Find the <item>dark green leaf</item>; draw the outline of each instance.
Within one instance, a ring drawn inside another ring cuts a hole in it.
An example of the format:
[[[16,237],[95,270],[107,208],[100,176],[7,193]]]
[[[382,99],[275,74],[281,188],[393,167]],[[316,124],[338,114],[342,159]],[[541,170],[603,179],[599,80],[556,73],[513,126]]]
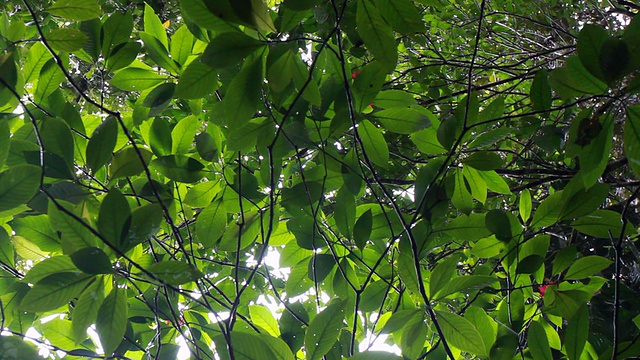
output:
[[[381,167],[385,168],[388,166],[389,156],[389,150],[385,139],[381,132],[377,127],[367,120],[363,120],[358,127],[358,132],[361,138],[366,154],[373,163]]]
[[[176,90],[176,96],[187,99],[195,99],[204,97],[213,93],[218,88],[217,73],[215,69],[196,60],[195,60],[189,64],[180,76]]]
[[[214,69],[218,69],[241,63],[247,57],[266,45],[262,42],[241,32],[226,32],[215,37],[208,45],[200,59],[200,61]]]
[[[566,330],[564,342],[569,360],[575,360],[580,359],[584,350],[585,344],[589,335],[589,311],[586,304],[582,304],[574,315],[570,320]]]
[[[126,290],[115,287],[104,300],[99,309],[96,320],[96,330],[98,334],[105,353],[108,357],[115,351],[118,346],[123,340],[127,325],[127,321],[128,308]]]
[[[97,225],[100,232],[112,245],[116,247],[125,241],[130,227],[131,215],[130,207],[124,195],[116,188],[112,188],[104,199],[100,207],[98,221]]]
[[[41,170],[39,167],[31,165],[19,165],[10,168],[0,173],[0,211],[10,210],[29,201],[38,191],[40,184],[40,178]]]
[[[109,116],[95,130],[87,145],[86,154],[86,165],[95,172],[108,162],[110,160],[117,141],[118,127],[117,119],[113,116]]]
[[[372,52],[376,59],[382,63],[387,70],[395,68],[398,56],[397,48],[394,36],[392,30],[384,21],[379,11],[371,0],[358,0],[356,20],[358,31],[368,49]]]
[[[233,79],[229,85],[227,92],[223,101],[224,113],[227,124],[234,129],[239,128],[247,123],[253,116],[257,109],[260,102],[262,83],[262,64],[263,62],[261,58],[252,59],[248,60],[240,71]]]
[[[355,224],[353,231],[353,237],[357,247],[361,250],[364,249],[371,234],[372,228],[372,215],[371,208],[362,214],[358,219]]]
[[[530,323],[527,334],[527,340],[529,344],[529,348],[532,354],[535,359],[547,360],[551,360],[553,359],[547,336],[545,331],[542,325],[538,321],[534,321]]]
[[[110,169],[111,173],[111,178],[114,179],[122,177],[133,176],[137,175],[144,171],[146,164],[148,164],[153,154],[147,150],[140,148],[136,149],[132,147],[128,147],[116,153],[112,161]],[[142,162],[140,158],[140,157],[142,157]]]
[[[184,262],[172,260],[166,260],[154,264],[146,268],[146,270],[154,275],[158,279],[163,282],[175,286],[185,284],[189,282],[195,281],[204,275],[193,265]]]
[[[197,160],[183,155],[167,155],[151,161],[151,166],[155,168],[159,173],[168,178],[179,182],[188,183],[194,183],[200,180],[204,177],[204,165]]]
[[[141,91],[152,87],[165,81],[166,77],[155,71],[139,68],[130,67],[118,71],[109,82],[113,85],[123,90],[136,91]]]
[[[307,359],[312,360],[321,359],[326,353],[330,351],[335,342],[338,338],[343,325],[344,317],[344,303],[338,302],[329,306],[316,316],[310,323],[305,335],[305,346]]]
[[[196,229],[199,242],[207,246],[212,246],[220,237],[225,231],[227,224],[227,214],[222,201],[215,201],[202,210],[198,216],[196,222]]]
[[[59,51],[68,52],[73,52],[80,49],[84,46],[88,39],[86,35],[80,31],[75,29],[59,28],[45,34],[45,38],[52,48]]]
[[[381,123],[384,128],[392,132],[403,134],[410,134],[418,131],[430,125],[429,118],[421,112],[410,108],[391,108],[379,111],[373,114],[376,120]]]
[[[462,160],[462,163],[469,166],[481,171],[485,171],[494,170],[501,167],[503,165],[503,161],[501,157],[495,152],[483,151],[478,151],[467,157]]]
[[[113,272],[111,262],[105,252],[99,248],[95,247],[88,247],[79,250],[70,255],[71,258],[75,266],[87,274],[108,274]]]
[[[530,97],[532,105],[534,110],[539,111],[547,111],[550,109],[552,102],[552,97],[551,88],[548,82],[548,71],[544,70],[539,70],[536,74],[532,83],[530,91]]]
[[[575,229],[587,235],[600,238],[616,238],[619,236],[622,229],[622,222],[620,213],[610,210],[596,210],[595,212],[577,219],[570,225]],[[632,231],[631,227],[627,226],[625,233]]]
[[[517,268],[516,269],[516,273],[523,274],[533,274],[543,265],[545,260],[542,256],[538,255],[529,255],[518,262]]]

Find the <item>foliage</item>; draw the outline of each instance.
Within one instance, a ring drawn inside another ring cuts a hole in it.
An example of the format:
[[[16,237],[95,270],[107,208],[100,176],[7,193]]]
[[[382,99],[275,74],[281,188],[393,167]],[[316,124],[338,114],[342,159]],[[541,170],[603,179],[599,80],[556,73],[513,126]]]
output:
[[[400,357],[370,348],[375,340],[396,346],[403,358],[579,359],[640,357],[638,210],[640,162],[640,18],[632,2],[618,8],[580,1],[302,0],[267,1],[9,0],[0,4],[0,294],[2,359],[37,358],[34,342],[50,357],[175,358],[182,348],[194,359],[391,359]]]

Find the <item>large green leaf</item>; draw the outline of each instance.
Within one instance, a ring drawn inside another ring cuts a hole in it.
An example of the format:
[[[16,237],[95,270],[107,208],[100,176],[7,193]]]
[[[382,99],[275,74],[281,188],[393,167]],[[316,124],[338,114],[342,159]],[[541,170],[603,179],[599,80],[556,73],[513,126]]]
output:
[[[109,243],[116,247],[124,241],[128,235],[131,219],[131,214],[130,207],[125,197],[118,189],[114,187],[108,193],[105,197],[100,207],[97,225],[100,232]]]
[[[239,128],[244,125],[251,119],[258,108],[261,97],[263,62],[260,57],[255,59],[248,59],[242,69],[233,79],[228,88],[223,101],[225,118],[228,125],[233,129]]]
[[[635,105],[626,107],[626,118],[624,130],[624,149],[628,159],[629,165],[636,174],[636,176],[640,176],[640,150],[640,105]]]
[[[62,239],[62,249],[65,254],[70,254],[80,249],[87,247],[95,247],[98,243],[96,236],[88,229],[86,222],[75,214],[70,204],[63,204],[58,201],[60,207],[53,202],[49,202],[48,211],[50,226],[56,231],[60,232]]]
[[[217,89],[218,85],[217,77],[218,73],[217,70],[198,61],[199,60],[194,60],[184,70],[180,76],[176,90],[176,96],[187,99],[195,99],[204,97],[213,93]]]
[[[35,312],[42,312],[54,310],[66,304],[78,295],[93,278],[94,276],[75,272],[63,272],[52,274],[38,281],[24,297],[20,304],[20,308],[26,311]]]
[[[386,22],[396,31],[405,35],[409,35],[423,32],[425,28],[422,19],[420,12],[410,0],[376,0],[375,3],[380,13]]]
[[[569,280],[580,280],[589,276],[595,275],[597,273],[605,269],[611,265],[612,261],[603,257],[595,255],[591,255],[582,258],[576,261],[567,271],[564,277]]]
[[[569,360],[575,360],[580,359],[584,350],[585,344],[589,335],[590,322],[589,315],[589,310],[586,304],[582,304],[574,316],[570,319],[566,330],[564,342]]]
[[[600,238],[616,238],[620,235],[622,228],[622,221],[620,213],[610,210],[596,210],[595,212],[577,219],[570,225],[575,229],[587,235]],[[633,231],[631,227],[627,226],[624,233],[629,233]]]
[[[188,183],[194,183],[202,179],[205,175],[203,171],[204,165],[197,160],[193,158],[182,155],[167,155],[151,161],[151,166],[156,169],[159,173],[168,178],[179,182]]]
[[[146,268],[147,271],[153,274],[156,278],[165,283],[175,286],[181,285],[190,282],[195,281],[204,275],[193,265],[185,262],[172,260],[166,260],[154,264]]]
[[[384,168],[388,167],[389,155],[389,149],[385,139],[381,132],[377,127],[367,120],[363,120],[358,127],[358,134],[360,135],[366,156],[375,164]]]
[[[214,244],[225,231],[227,224],[227,214],[222,201],[215,201],[210,204],[204,209],[199,214],[196,221],[196,229],[199,241],[203,244],[210,246]]]
[[[113,272],[111,261],[104,251],[96,247],[88,247],[79,250],[71,254],[70,256],[75,266],[87,274],[108,274]]]
[[[218,69],[233,65],[239,64],[248,56],[265,46],[263,42],[247,35],[241,32],[226,32],[217,36],[211,40],[200,59],[205,64],[215,69]]]
[[[14,256],[14,249],[9,235],[4,228],[0,228],[0,262],[6,264],[10,266],[14,266],[15,261]]]
[[[111,158],[115,146],[117,141],[118,127],[117,119],[113,116],[108,116],[95,130],[87,145],[86,152],[86,165],[95,172],[108,162]]]
[[[112,161],[110,170],[112,179],[116,179],[117,178],[137,175],[144,171],[145,165],[146,167],[152,157],[152,153],[145,149],[140,148],[136,149],[132,147],[128,147],[116,153]]]
[[[113,85],[123,90],[137,91],[141,91],[152,87],[165,81],[166,77],[158,73],[158,72],[141,68],[130,67],[118,71],[109,82]]]
[[[56,0],[53,5],[47,8],[47,12],[59,16],[73,20],[82,21],[99,17],[102,13],[100,6],[95,0]]]
[[[59,51],[72,52],[80,49],[84,46],[88,39],[86,35],[80,31],[75,29],[63,28],[59,28],[45,34],[45,38],[52,48]]]
[[[376,120],[381,123],[384,128],[392,132],[403,134],[411,134],[431,125],[428,116],[419,111],[409,108],[390,108],[379,111],[373,114]]]
[[[466,319],[458,315],[449,312],[437,311],[437,317],[444,336],[446,341],[453,346],[463,351],[480,356],[486,356],[488,353],[488,349],[486,348],[482,337],[474,325]]]
[[[338,338],[344,322],[344,302],[338,302],[329,306],[313,318],[306,331],[305,338],[306,357],[310,360],[315,360],[320,359],[329,352]]]
[[[127,294],[126,290],[115,287],[105,298],[98,311],[96,319],[96,330],[100,338],[101,343],[105,353],[109,356],[115,351],[118,346],[123,340],[127,325],[128,304],[127,303]]]
[[[19,165],[10,168],[0,173],[0,211],[10,210],[29,201],[38,191],[40,184],[40,175],[42,170],[39,167],[31,165]]]
[[[358,0],[356,20],[358,31],[368,49],[372,52],[376,59],[382,63],[387,70],[395,68],[397,62],[398,54],[396,43],[392,30],[384,21],[378,9],[371,0]]]
[[[553,359],[547,336],[543,327],[540,323],[536,321],[532,321],[529,326],[527,336],[527,340],[529,344],[529,348],[532,354],[535,359],[547,360],[551,360]]]
[[[72,333],[77,343],[84,341],[88,336],[87,329],[91,324],[95,323],[98,313],[104,299],[104,282],[100,279],[99,279],[85,290],[79,298],[75,305],[72,315]]]

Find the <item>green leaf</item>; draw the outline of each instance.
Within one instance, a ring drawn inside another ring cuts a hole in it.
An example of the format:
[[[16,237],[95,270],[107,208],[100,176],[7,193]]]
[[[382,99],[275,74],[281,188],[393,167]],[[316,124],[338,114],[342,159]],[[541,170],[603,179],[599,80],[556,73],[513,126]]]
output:
[[[96,330],[100,338],[100,341],[106,355],[111,356],[123,339],[126,330],[128,318],[128,308],[126,290],[115,287],[107,296],[99,308],[96,320]]]
[[[565,334],[564,343],[569,360],[575,360],[580,359],[584,350],[585,344],[589,335],[589,310],[586,304],[582,304],[578,309],[574,316],[570,319]]]
[[[404,35],[411,35],[417,33],[422,33],[425,29],[420,12],[415,6],[413,2],[409,0],[376,0],[375,3],[380,13],[386,22],[396,31]]]
[[[57,255],[40,261],[29,270],[23,280],[29,283],[36,283],[46,277],[55,273],[72,272],[77,272],[78,270],[69,256],[63,255]]]
[[[233,79],[229,85],[223,101],[225,119],[227,124],[234,129],[240,128],[248,122],[253,116],[257,110],[261,97],[263,62],[261,58],[257,58],[252,60],[248,60],[240,71]]]
[[[358,219],[355,224],[353,231],[353,237],[357,247],[362,251],[365,247],[367,242],[371,234],[373,222],[372,213],[371,208],[362,214]]]
[[[218,83],[217,78],[218,74],[217,70],[198,61],[199,60],[194,60],[184,70],[180,76],[175,92],[176,97],[187,99],[195,99],[204,97],[213,93],[218,87]]]
[[[565,275],[565,279],[570,280],[580,280],[596,274],[597,273],[609,267],[613,262],[610,260],[600,256],[594,255],[589,255],[591,256],[586,256],[576,261],[567,271]]]
[[[140,148],[136,149],[132,147],[128,147],[116,153],[112,161],[110,169],[112,179],[116,179],[122,177],[134,176],[139,174],[144,171],[146,164],[148,164],[153,154],[147,150]],[[142,156],[142,162],[140,158]],[[140,156],[138,154],[139,151]]]
[[[527,334],[528,347],[534,359],[549,360],[553,359],[547,336],[545,331],[543,327],[540,323],[536,321],[532,321],[529,326]]]
[[[170,52],[171,56],[175,61],[184,66],[191,55],[195,38],[186,25],[181,25],[175,32],[171,37],[170,48]]]
[[[636,175],[638,177],[640,177],[640,105],[635,105],[626,107],[626,117],[624,129],[624,151],[627,156],[629,165]]]
[[[8,121],[0,121],[0,170],[3,167],[9,154],[10,148],[10,137],[11,137],[9,124]]]
[[[226,32],[218,35],[209,43],[200,59],[200,61],[214,69],[219,69],[238,64],[242,62],[247,57],[266,45],[262,42],[241,32],[235,32]]]
[[[386,70],[390,70],[396,67],[398,55],[396,43],[392,30],[384,21],[379,11],[371,0],[358,0],[356,19],[357,29],[359,34],[367,47],[373,54],[376,60],[381,62]]]
[[[129,230],[131,218],[131,212],[130,207],[125,197],[116,187],[110,189],[107,195],[101,203],[97,225],[100,232],[109,243],[116,247],[124,241],[125,241]]]
[[[280,337],[280,330],[278,326],[278,323],[270,310],[266,307],[262,305],[249,305],[249,311],[250,317],[254,324],[266,330],[271,335],[275,337]]]
[[[533,274],[543,265],[545,260],[542,256],[534,254],[527,256],[519,261],[516,269],[516,273],[521,274]]]
[[[42,279],[32,287],[22,300],[19,306],[22,310],[32,312],[44,312],[54,310],[66,304],[78,295],[93,278],[93,276],[85,274],[73,272],[63,272],[50,275]]]
[[[11,238],[4,228],[0,228],[0,262],[4,264],[8,264],[10,267],[15,265],[14,253],[14,249],[11,240]]]
[[[168,41],[167,34],[162,22],[148,3],[145,3],[144,16],[144,32],[158,39],[165,49],[168,49]]]
[[[40,175],[42,170],[39,167],[31,165],[16,165],[0,173],[0,211],[6,211],[17,207],[27,202],[36,195],[40,186]]]
[[[510,241],[513,237],[510,220],[505,211],[500,209],[494,209],[487,212],[485,219],[485,224],[490,232],[496,235],[496,238],[503,241]]]
[[[498,323],[488,314],[486,310],[477,306],[469,306],[465,312],[464,317],[473,324],[481,335],[486,349],[491,349],[494,344],[496,343],[498,331]]]
[[[356,219],[356,210],[355,197],[347,187],[343,186],[339,191],[336,198],[336,205],[334,215],[334,219],[339,230],[344,236],[350,239],[353,235],[353,230]]]
[[[374,118],[381,123],[384,128],[389,131],[401,134],[410,134],[418,131],[426,127],[430,126],[429,118],[421,112],[410,108],[391,108],[379,111],[373,114]]]
[[[599,238],[616,238],[619,236],[622,229],[622,222],[620,213],[610,210],[596,210],[595,212],[577,219],[570,225],[575,229],[587,235]],[[625,233],[629,233],[633,231],[631,227],[627,226]]]
[[[527,222],[530,217],[532,208],[532,204],[530,192],[527,188],[520,193],[519,204],[519,214],[523,222]]]
[[[121,90],[136,91],[141,91],[152,87],[165,81],[166,77],[155,71],[139,68],[130,67],[117,71],[110,81],[111,85],[120,88]]]
[[[151,166],[156,169],[159,173],[168,178],[179,182],[188,183],[196,183],[204,177],[204,165],[197,160],[183,155],[167,155],[151,161]]]
[[[204,276],[194,265],[185,262],[173,260],[164,260],[147,267],[146,270],[156,276],[161,282],[176,286],[185,284],[196,280]]]
[[[600,68],[604,76],[605,81],[609,84],[613,84],[613,82],[619,79],[624,73],[630,60],[629,51],[625,42],[616,37],[608,37],[602,44],[600,48],[599,59]]]
[[[65,254],[69,254],[86,247],[94,247],[97,243],[95,235],[82,223],[78,220],[81,218],[72,216],[74,213],[70,205],[61,203],[59,201],[61,208],[60,210],[53,201],[49,202],[48,210],[49,220],[51,228],[61,233],[62,237],[62,248]]]
[[[381,167],[385,168],[388,166],[389,156],[389,149],[382,133],[377,127],[367,120],[364,120],[358,124],[358,133],[362,141],[364,149],[366,154],[373,163]]]
[[[283,340],[267,335],[249,333],[243,332],[235,331],[231,333],[231,342],[234,344],[233,349],[234,358],[238,360],[251,360],[264,358],[278,360],[294,360],[295,358],[291,350]],[[227,347],[227,341],[223,335],[219,335],[213,338],[217,348],[222,349],[218,353],[222,359],[229,359]]]
[[[553,265],[552,274],[553,276],[557,275],[561,272],[568,268],[573,262],[576,256],[577,252],[575,245],[571,245],[561,249],[561,250],[557,252],[552,263]]]
[[[24,341],[17,336],[0,336],[0,348],[3,352],[3,360],[30,360],[43,359],[39,356],[38,351],[35,346],[31,343]]]
[[[462,215],[455,218],[446,225],[442,230],[454,238],[466,241],[473,241],[481,239],[491,235],[491,233],[485,224],[485,214],[472,213],[468,215]]]
[[[113,116],[109,116],[95,129],[87,145],[86,152],[86,164],[94,173],[98,170],[110,160],[117,141],[118,129],[117,119]]]
[[[499,280],[491,276],[477,275],[467,275],[453,278],[445,282],[441,290],[437,292],[433,298],[433,300],[442,299],[452,294],[459,292],[466,295],[468,292],[480,290],[497,282]]]
[[[111,72],[125,67],[132,63],[136,59],[142,48],[141,44],[137,42],[127,42],[118,45],[114,47],[111,54],[107,58],[107,71]]]
[[[84,46],[88,39],[86,35],[77,29],[59,28],[45,34],[45,38],[49,44],[54,50],[66,52],[73,52],[80,49]]]
[[[385,351],[363,351],[365,352],[360,352],[349,358],[351,360],[402,360],[403,358],[399,356],[389,352]]]
[[[451,198],[452,204],[458,209],[465,214],[469,214],[473,207],[473,200],[471,194],[470,194],[465,181],[463,172],[459,170],[455,172],[454,183],[454,187],[453,194]]]
[[[82,21],[88,20],[99,17],[102,13],[100,6],[95,0],[58,0],[51,6],[47,10],[49,13],[69,19],[73,20]]]
[[[487,356],[488,352],[484,344],[482,337],[474,325],[466,319],[458,315],[448,312],[436,311],[439,322],[446,340],[450,344],[463,351],[480,356]]]
[[[173,129],[171,134],[172,142],[172,153],[184,154],[188,153],[193,142],[200,123],[197,117],[192,115],[181,119]]]
[[[603,43],[608,37],[606,30],[600,26],[592,24],[585,24],[578,35],[577,47],[576,45],[579,58],[586,69],[594,76],[600,79],[604,80],[604,76],[600,67],[600,49]]]
[[[227,214],[222,201],[215,201],[207,206],[206,208],[201,211],[196,220],[196,230],[199,242],[208,247],[213,245],[225,231],[227,224]]]
[[[562,202],[564,205],[561,213],[559,217],[561,220],[580,217],[590,214],[601,206],[605,201],[609,194],[610,185],[603,183],[597,183],[586,190],[576,190],[570,189],[571,184],[566,186],[563,192],[563,197]],[[579,181],[577,186],[581,187],[583,186],[582,181]]]
[[[429,292],[431,297],[434,297],[456,274],[458,259],[455,257],[450,257],[440,262],[433,270],[430,277],[429,282]]]
[[[106,274],[113,273],[111,262],[105,252],[99,248],[95,247],[88,247],[79,250],[70,255],[71,258],[75,266],[87,274]]]
[[[99,279],[86,289],[75,303],[72,315],[72,333],[77,343],[80,343],[88,337],[87,328],[96,321],[97,315],[105,297],[104,292],[105,291],[103,279]]]
[[[320,359],[329,352],[338,338],[343,325],[344,317],[344,302],[338,302],[329,306],[313,318],[306,331],[305,340],[306,358],[310,360],[315,360]]]
[[[381,90],[386,77],[385,66],[379,61],[374,60],[362,68],[362,71],[358,74],[353,83],[353,95],[355,102],[355,110],[360,113],[367,109],[377,96],[380,91]]]
[[[148,114],[149,117],[154,117],[160,115],[166,108],[172,100],[175,90],[176,86],[172,83],[164,83],[157,86],[147,94],[142,103],[143,106],[150,108]]]
[[[107,18],[102,26],[101,37],[102,43],[101,47],[103,55],[109,60],[110,56],[114,53],[114,49],[119,45],[129,42],[131,35],[133,32],[133,17],[131,12],[122,13],[116,12],[107,17]]]
[[[562,196],[562,192],[558,191],[550,195],[540,203],[534,214],[533,218],[531,222],[531,226],[538,228],[551,225],[555,223],[558,219],[560,215],[562,209],[561,202]]]
[[[550,82],[555,91],[564,99],[568,99],[585,95],[595,95],[604,93],[607,89],[607,85],[589,73],[582,64],[577,56],[572,56],[567,59],[563,68],[553,70],[550,75]]]
[[[530,93],[530,97],[533,109],[536,111],[547,111],[551,108],[552,102],[552,95],[551,88],[548,81],[549,76],[548,71],[543,69],[538,71],[535,76],[531,86]]]
[[[172,151],[173,143],[172,145],[171,129],[167,120],[163,117],[156,117],[152,122],[149,131],[149,145],[151,149],[156,156],[161,156],[170,155]]]
[[[478,151],[460,161],[464,164],[472,167],[478,170],[483,171],[495,170],[503,165],[503,161],[501,157],[495,152],[483,151]]]

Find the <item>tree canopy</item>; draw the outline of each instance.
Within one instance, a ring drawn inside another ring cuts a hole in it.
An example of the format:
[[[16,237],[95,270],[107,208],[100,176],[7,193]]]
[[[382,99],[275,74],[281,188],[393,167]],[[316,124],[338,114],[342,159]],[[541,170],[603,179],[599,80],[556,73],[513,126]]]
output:
[[[68,358],[173,359],[179,355],[193,359],[614,359],[640,356],[640,253],[638,249],[640,170],[640,15],[640,6],[629,1],[382,0],[6,0],[0,8],[0,359]],[[384,341],[396,354],[379,350]]]

